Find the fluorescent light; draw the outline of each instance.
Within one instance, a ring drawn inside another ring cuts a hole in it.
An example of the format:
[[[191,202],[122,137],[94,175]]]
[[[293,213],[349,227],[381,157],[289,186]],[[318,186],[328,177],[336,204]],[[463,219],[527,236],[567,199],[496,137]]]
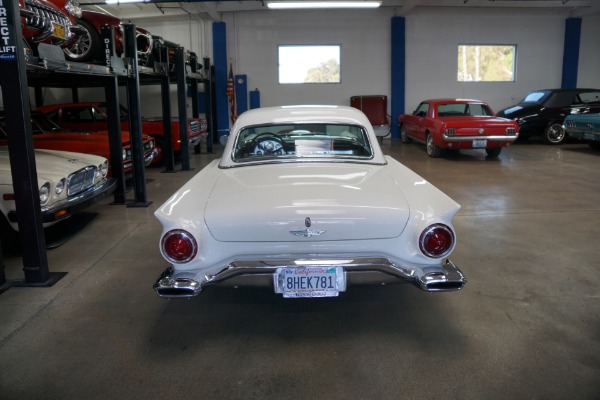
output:
[[[136,3],[144,3],[148,1],[146,0],[105,0],[105,3],[108,4],[117,4]]]
[[[337,8],[377,8],[381,6],[381,1],[274,1],[272,2],[267,2],[267,7],[271,9],[298,9]]]

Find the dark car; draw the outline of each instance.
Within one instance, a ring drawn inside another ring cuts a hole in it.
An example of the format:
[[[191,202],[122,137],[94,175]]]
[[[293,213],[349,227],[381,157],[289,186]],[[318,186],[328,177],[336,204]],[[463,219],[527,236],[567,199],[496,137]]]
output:
[[[515,105],[500,111],[497,116],[516,120],[520,125],[519,138],[541,135],[543,142],[549,144],[561,144],[567,135],[563,127],[563,121],[568,115],[575,114],[596,113],[600,112],[600,89],[543,89],[529,92],[524,99]]]

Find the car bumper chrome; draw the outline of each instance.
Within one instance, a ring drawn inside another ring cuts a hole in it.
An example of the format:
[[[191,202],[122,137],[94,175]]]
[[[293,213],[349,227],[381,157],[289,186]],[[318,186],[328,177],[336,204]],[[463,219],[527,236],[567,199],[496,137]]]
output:
[[[463,142],[484,139],[495,142],[514,142],[518,138],[518,134],[516,135],[505,135],[483,136],[448,136],[445,134],[441,135],[445,141],[452,142]]]
[[[96,202],[112,194],[117,188],[117,179],[106,179],[102,184],[92,187],[85,191],[70,198],[57,203],[50,206],[41,208],[42,219],[43,223],[47,223],[59,221],[69,217],[76,212],[84,209]],[[15,210],[8,213],[8,220],[11,222],[17,222],[17,214]]]
[[[154,148],[153,151],[146,156],[145,156],[144,160],[145,166],[149,166],[156,157],[158,156],[159,152],[158,148]]]
[[[367,259],[337,260],[319,260],[318,266],[330,266],[343,267],[348,285],[371,284],[383,284],[405,282],[412,283],[424,291],[432,292],[453,291],[462,289],[466,283],[467,279],[457,266],[449,260],[440,267],[431,267],[427,266],[420,268],[399,266],[384,258],[365,258]],[[314,265],[314,260],[271,260],[265,262],[261,261],[233,262],[219,272],[213,275],[205,275],[200,280],[194,272],[186,271],[175,271],[173,267],[167,268],[158,279],[153,287],[159,296],[165,298],[187,298],[199,295],[204,288],[210,285],[274,287],[273,277],[278,268],[289,267],[300,267]]]

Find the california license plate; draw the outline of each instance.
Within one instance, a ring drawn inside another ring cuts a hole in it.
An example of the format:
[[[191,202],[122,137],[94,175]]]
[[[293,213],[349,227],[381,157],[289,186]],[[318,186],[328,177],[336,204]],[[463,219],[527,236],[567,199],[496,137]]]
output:
[[[274,276],[275,292],[283,294],[283,297],[292,298],[337,297],[340,291],[345,291],[345,275],[342,267],[324,267],[294,267],[278,268]]]
[[[52,34],[53,37],[61,39],[65,39],[66,37],[66,31],[64,26],[56,23],[54,22],[52,22],[52,23],[54,30]]]
[[[475,148],[485,148],[487,145],[487,140],[485,139],[475,139],[474,141],[473,139],[473,143],[472,147]]]

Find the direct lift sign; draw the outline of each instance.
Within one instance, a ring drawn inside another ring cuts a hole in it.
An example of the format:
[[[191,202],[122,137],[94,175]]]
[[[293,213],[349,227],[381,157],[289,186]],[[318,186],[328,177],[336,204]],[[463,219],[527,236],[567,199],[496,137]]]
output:
[[[10,2],[14,0],[0,0],[0,60],[16,60],[16,47],[15,38],[10,36],[10,32],[8,20],[8,9],[5,3]]]

